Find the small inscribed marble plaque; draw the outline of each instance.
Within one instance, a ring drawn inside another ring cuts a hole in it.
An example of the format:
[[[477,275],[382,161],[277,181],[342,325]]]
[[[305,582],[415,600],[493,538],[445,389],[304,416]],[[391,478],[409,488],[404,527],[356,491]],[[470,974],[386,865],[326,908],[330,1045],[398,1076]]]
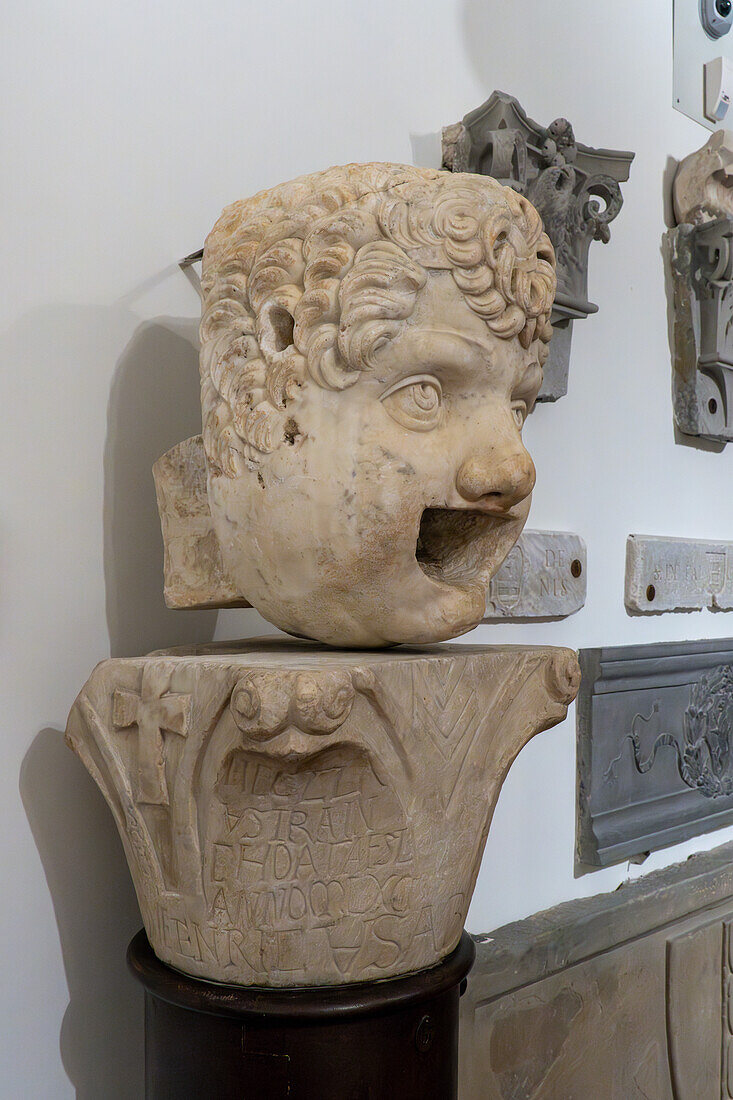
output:
[[[719,542],[639,535],[630,535],[627,540],[625,594],[625,605],[631,614],[652,614],[673,611],[688,611],[706,608],[721,611],[733,610],[733,542]]]
[[[631,859],[733,822],[733,639],[580,650],[582,680],[577,709],[577,827],[576,864],[579,872]]]
[[[576,612],[585,604],[587,555],[585,543],[578,535],[564,532],[530,530],[524,532],[490,583],[487,599],[487,607],[484,621],[564,618]]]

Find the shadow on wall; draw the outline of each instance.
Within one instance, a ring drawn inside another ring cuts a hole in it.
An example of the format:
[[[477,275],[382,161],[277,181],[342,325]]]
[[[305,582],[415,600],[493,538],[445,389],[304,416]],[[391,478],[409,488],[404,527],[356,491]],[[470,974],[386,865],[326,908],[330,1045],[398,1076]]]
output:
[[[53,901],[70,998],[60,1033],[61,1060],[80,1100],[136,1100],[144,1094],[143,994],[125,967],[126,945],[143,923],[114,820],[100,792],[57,728],[46,728],[36,735],[21,766],[20,792]],[[104,566],[111,656],[141,654],[158,647],[213,639],[217,612],[176,612],[166,609],[163,598],[163,552],[151,466],[172,445],[201,430],[195,322],[164,318],[139,326],[117,363],[110,394],[104,462]],[[98,330],[81,310],[70,325],[67,314],[61,317],[61,331],[69,333],[64,346],[72,348]],[[108,338],[114,341],[116,324],[123,332],[129,315],[111,313],[104,326]],[[69,684],[69,701],[82,684]],[[87,353],[100,353],[94,344]]]
[[[485,94],[475,102],[465,104],[462,114],[467,113],[489,97],[493,90],[501,90],[518,97],[524,107],[521,88],[504,87],[503,65],[497,55],[496,11],[494,5],[488,4],[483,0],[463,0],[460,16],[462,25],[466,59]],[[512,5],[512,18],[503,22],[501,36],[501,53],[511,57],[526,55],[528,42],[538,42],[538,16],[537,5],[528,4],[522,5]],[[455,118],[438,121],[440,125],[445,126],[459,120]]]
[[[197,612],[166,609],[163,597],[163,547],[152,474],[153,463],[173,445],[201,431],[196,321],[165,318],[143,324],[134,335],[117,364],[109,399],[105,467],[104,561],[111,657],[140,655],[159,647],[211,641],[216,625],[216,611]]]
[[[102,796],[76,756],[67,747],[59,730],[48,728],[37,734],[22,763],[19,789],[51,893],[70,998],[61,1029],[60,1046],[63,1067],[75,1087],[78,1100],[136,1100],[143,1095],[143,992],[126,969],[125,947],[142,922],[115,823]]]

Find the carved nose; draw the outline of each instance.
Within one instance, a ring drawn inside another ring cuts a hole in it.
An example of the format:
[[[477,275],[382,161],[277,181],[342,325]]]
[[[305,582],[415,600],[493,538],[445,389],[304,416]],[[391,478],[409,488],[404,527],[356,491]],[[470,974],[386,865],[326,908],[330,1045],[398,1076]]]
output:
[[[533,462],[527,451],[523,449],[507,457],[497,465],[491,460],[491,456],[470,458],[460,468],[457,479],[457,487],[461,495],[467,500],[480,505],[482,510],[497,514],[503,514],[522,501],[532,492],[536,476]]]

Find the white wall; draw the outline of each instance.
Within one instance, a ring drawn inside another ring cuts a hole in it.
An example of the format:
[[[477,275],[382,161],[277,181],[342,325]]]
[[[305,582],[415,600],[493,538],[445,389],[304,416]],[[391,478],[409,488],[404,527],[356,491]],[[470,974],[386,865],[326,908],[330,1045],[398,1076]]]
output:
[[[190,639],[250,634],[260,628],[254,612],[167,613],[160,594],[161,551],[149,466],[167,447],[198,430],[195,335],[198,295],[174,261],[199,245],[224,203],[298,174],[351,160],[412,160],[421,136],[457,119],[497,88],[513,93],[538,121],[569,115],[580,141],[637,151],[610,247],[592,246],[590,291],[601,312],[575,328],[569,397],[534,414],[525,430],[539,473],[531,525],[578,531],[589,544],[589,589],[586,610],[562,624],[482,627],[471,641],[546,642],[581,646],[733,635],[733,616],[702,614],[631,620],[623,608],[624,544],[628,531],[733,539],[732,455],[676,445],[671,421],[669,357],[660,237],[663,227],[663,177],[669,160],[700,146],[707,133],[671,109],[671,3],[667,0],[561,0],[515,4],[500,0],[287,0],[157,1],[30,0],[5,8],[0,49],[2,254],[5,290],[0,303],[5,456],[0,509],[3,767],[0,773],[2,1000],[0,1007],[0,1097],[139,1098],[143,998],[124,969],[124,949],[140,919],[111,817],[83,768],[61,742],[66,712],[96,660]],[[470,929],[481,932],[566,898],[613,888],[629,873],[625,867],[574,880],[574,723],[539,736],[521,755],[502,793],[470,917]],[[644,871],[727,839],[730,829],[650,857]]]

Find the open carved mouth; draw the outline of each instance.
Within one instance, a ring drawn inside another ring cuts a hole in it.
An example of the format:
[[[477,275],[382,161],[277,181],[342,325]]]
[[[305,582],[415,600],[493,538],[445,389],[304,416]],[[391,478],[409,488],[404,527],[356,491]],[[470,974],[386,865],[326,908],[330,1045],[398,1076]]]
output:
[[[488,556],[486,538],[498,525],[505,522],[504,518],[482,512],[465,509],[427,508],[422,515],[416,548],[416,557],[418,564],[425,574],[431,578],[445,583],[467,584],[482,576],[485,571]]]

